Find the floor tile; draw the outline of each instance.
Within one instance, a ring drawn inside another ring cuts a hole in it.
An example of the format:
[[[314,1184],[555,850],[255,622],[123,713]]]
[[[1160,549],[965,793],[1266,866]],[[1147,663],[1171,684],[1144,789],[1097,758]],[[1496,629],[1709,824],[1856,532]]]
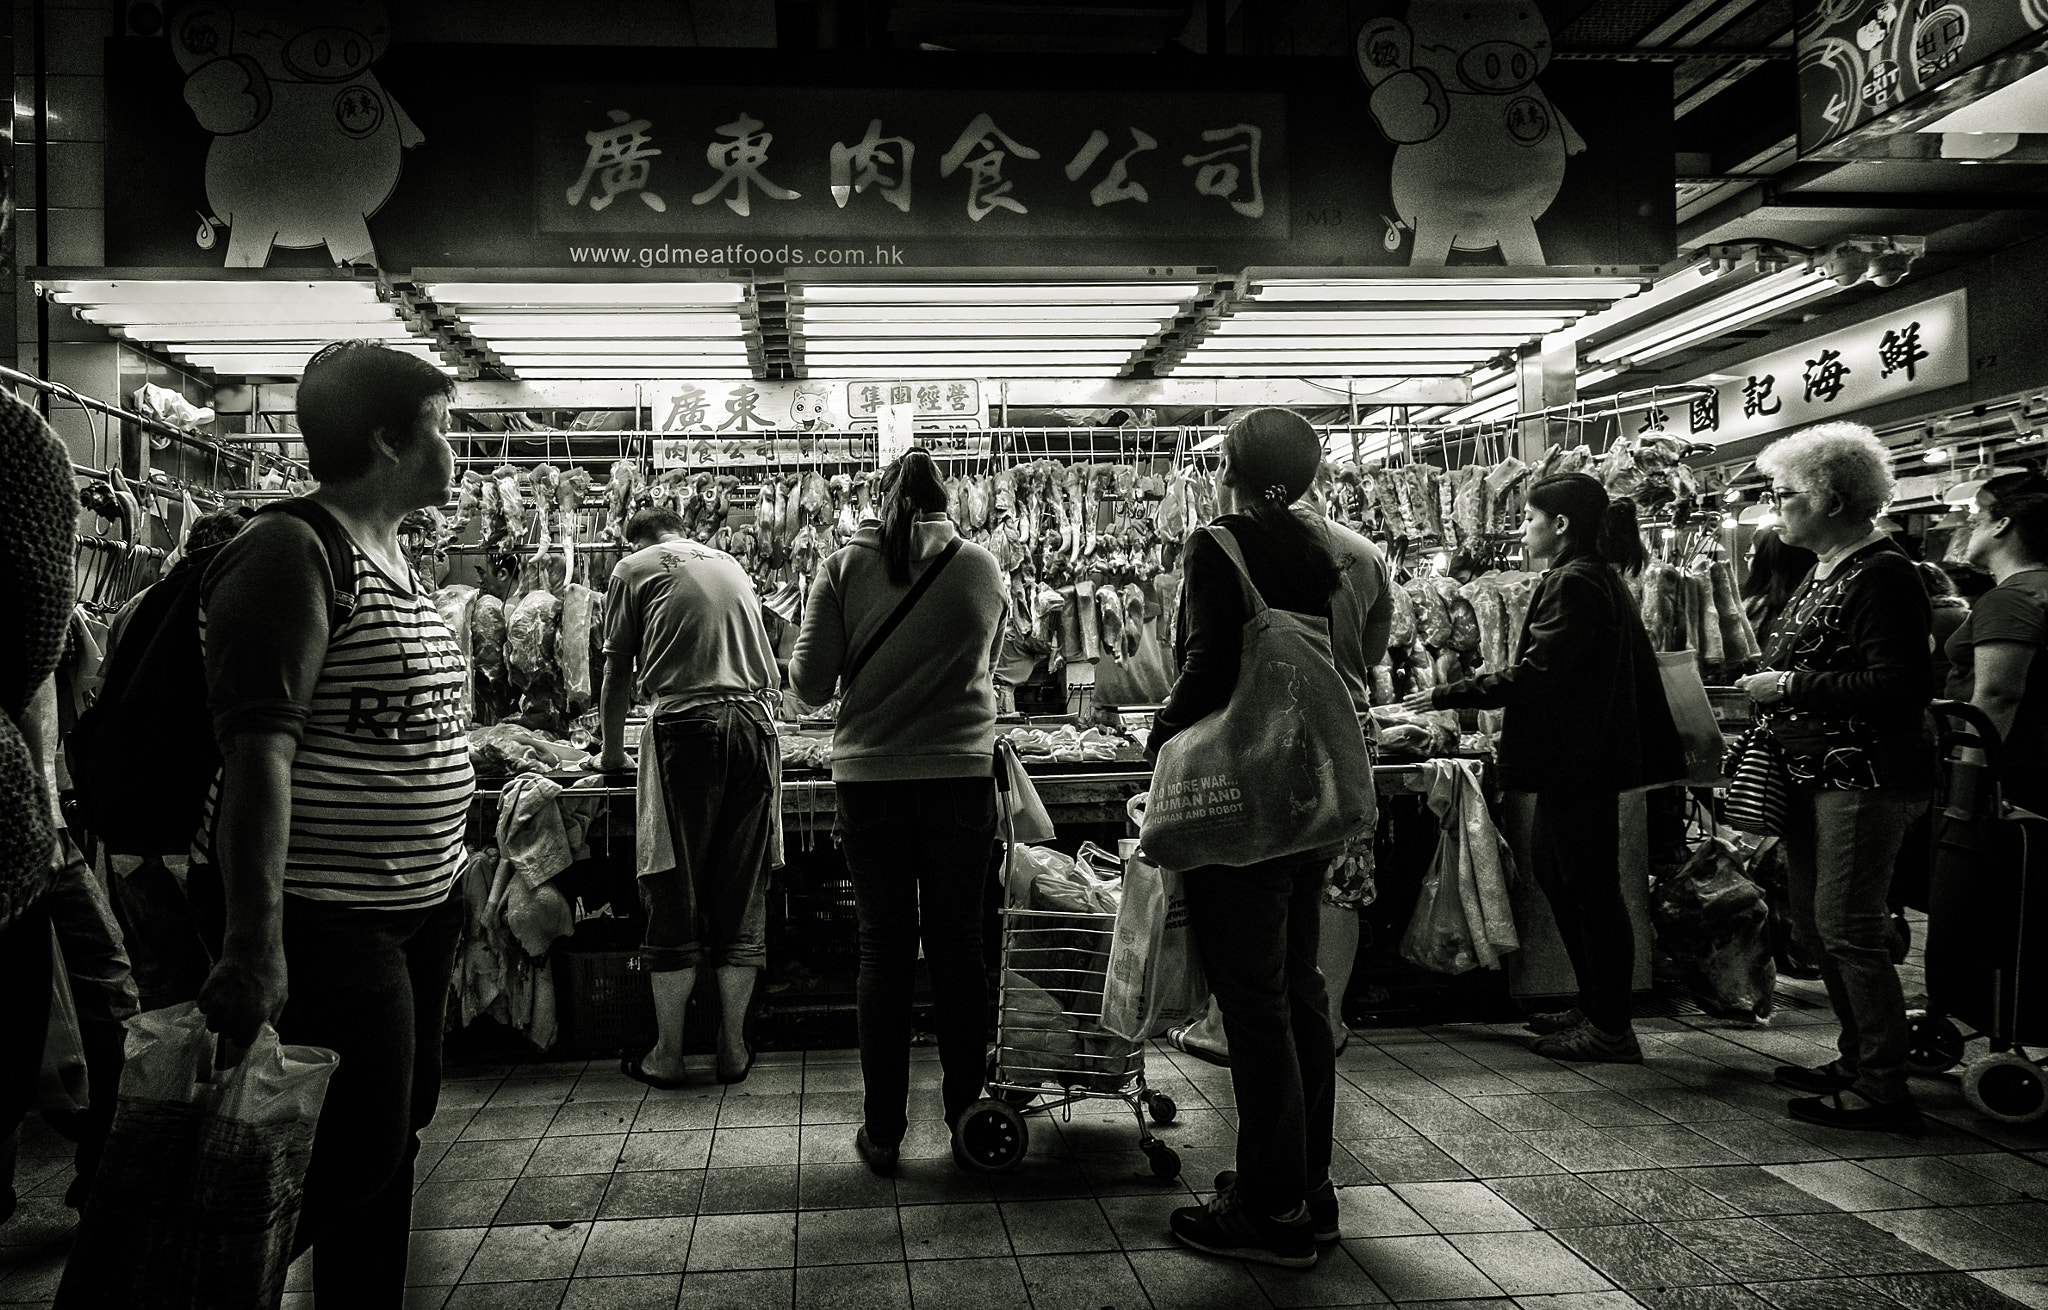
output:
[[[440,1182],[519,1177],[537,1144],[531,1141],[455,1143],[432,1170],[429,1181]]]
[[[699,1213],[710,1214],[753,1212],[794,1211],[798,1206],[800,1171],[796,1165],[771,1165],[748,1168],[716,1168],[703,1171],[703,1184],[698,1206]]]
[[[1301,1307],[1378,1305],[1387,1303],[1387,1297],[1342,1244],[1322,1247],[1318,1263],[1313,1270],[1297,1270],[1258,1264],[1247,1264],[1247,1270],[1273,1306],[1286,1308]]]
[[[798,1135],[787,1128],[765,1127],[733,1128],[720,1127],[711,1141],[708,1165],[714,1168],[731,1168],[796,1164],[799,1158]]]
[[[1861,1275],[1941,1271],[1946,1264],[1861,1217],[1843,1213],[1801,1215],[1773,1215],[1762,1218],[1761,1223],[1840,1268]]]
[[[488,1230],[482,1227],[462,1229],[444,1229],[416,1231],[411,1234],[408,1250],[407,1282],[411,1285],[452,1285],[460,1281]]]
[[[1868,1212],[1865,1219],[1916,1248],[1959,1270],[2026,1267],[2041,1263],[2021,1241],[1973,1219],[1968,1211],[1927,1208]]]
[[[1154,1250],[1129,1253],[1128,1259],[1153,1306],[1170,1306],[1178,1310],[1237,1310],[1262,1304],[1265,1297],[1250,1271],[1250,1262],[1216,1260],[1181,1250]]]
[[[1585,1227],[1618,1225],[1636,1222],[1638,1216],[1577,1177],[1566,1175],[1544,1177],[1498,1179],[1489,1185],[1543,1228]]]
[[[1419,1235],[1433,1233],[1434,1227],[1387,1186],[1356,1186],[1336,1188],[1340,1214],[1340,1227],[1344,1236],[1362,1238]]]
[[[794,1268],[685,1272],[676,1310],[790,1310],[794,1296]]]
[[[1836,1212],[1838,1207],[1756,1165],[1684,1170],[1683,1177],[1693,1185],[1725,1201],[1738,1212],[1750,1215],[1796,1214]]]
[[[640,1108],[639,1102],[626,1100],[578,1100],[562,1105],[547,1127],[545,1135],[551,1137],[582,1135],[619,1135],[631,1131]]]
[[[656,1092],[647,1097],[640,1106],[633,1123],[635,1132],[709,1129],[715,1126],[721,1102],[716,1098]]]
[[[1487,1132],[1450,1136],[1433,1136],[1429,1139],[1443,1152],[1473,1175],[1482,1179],[1560,1173],[1563,1167],[1554,1160],[1523,1141],[1521,1135],[1506,1131]]]
[[[1452,1235],[1452,1244],[1502,1291],[1512,1296],[1609,1290],[1613,1284],[1549,1234],[1537,1232],[1490,1232]]]
[[[620,1172],[611,1176],[597,1217],[603,1219],[654,1218],[696,1214],[699,1208],[704,1178],[703,1170]]]
[[[1544,1094],[1544,1099],[1582,1124],[1593,1127],[1667,1124],[1671,1120],[1638,1100],[1610,1090]]]
[[[729,1095],[722,1100],[716,1127],[720,1129],[780,1126],[794,1126],[801,1122],[802,1096],[793,1095]]]
[[[1606,1128],[1601,1131],[1655,1165],[1672,1168],[1742,1164],[1742,1156],[1685,1125],[1665,1124],[1661,1125],[1629,1125]]]
[[[1861,1282],[1911,1310],[2012,1310],[2013,1299],[1995,1288],[1981,1277],[1954,1272],[1866,1275]]]
[[[1600,1193],[1619,1203],[1643,1221],[1654,1222],[1723,1218],[1739,1213],[1736,1207],[1694,1185],[1691,1171],[1659,1169],[1597,1173],[1584,1176],[1583,1181]]]
[[[797,1217],[793,1211],[753,1214],[699,1215],[693,1229],[688,1271],[775,1268],[794,1267]],[[690,1279],[685,1279],[685,1293]]]
[[[695,1220],[688,1216],[600,1221],[592,1224],[576,1270],[577,1278],[682,1273],[686,1266]]]
[[[1769,1172],[1846,1211],[1885,1210],[1924,1206],[1927,1200],[1917,1193],[1881,1178],[1852,1161],[1835,1161],[1767,1166]]]
[[[2018,1200],[2018,1193],[2003,1184],[1967,1169],[1948,1159],[1934,1156],[1908,1156],[1865,1160],[1860,1162],[1864,1168],[1880,1177],[1909,1189],[1939,1205],[1983,1205]]]
[[[898,1210],[902,1244],[906,1257],[913,1262],[925,1260],[958,1260],[996,1257],[1009,1258],[1014,1254],[1000,1209],[994,1202],[904,1206]]]
[[[898,1199],[894,1178],[878,1176],[863,1163],[843,1164],[806,1164],[799,1168],[799,1209],[853,1208],[897,1203]]]
[[[1565,1169],[1574,1172],[1648,1168],[1652,1162],[1602,1130],[1591,1127],[1579,1129],[1543,1130],[1526,1134],[1529,1144],[1558,1162]]]
[[[1393,1184],[1393,1191],[1437,1231],[1443,1234],[1526,1230],[1534,1226],[1528,1218],[1484,1184],[1475,1181]]]
[[[575,1135],[544,1138],[537,1143],[522,1172],[522,1176],[587,1174],[608,1175],[618,1166],[628,1139],[624,1133],[595,1135]]]
[[[1375,1140],[1347,1142],[1347,1148],[1383,1182],[1455,1181],[1470,1180],[1472,1173],[1426,1138],[1416,1136]]]
[[[1864,1272],[1854,1266],[1834,1260],[1749,1217],[1659,1223],[1658,1229],[1738,1282],[1751,1283],[1783,1278],[1789,1270],[1809,1278]]]
[[[1726,1148],[1741,1159],[1755,1164],[1772,1165],[1811,1161],[1824,1161],[1839,1158],[1835,1151],[1795,1136],[1776,1124],[1755,1119],[1700,1122],[1691,1126],[1697,1133]]]
[[[1475,1097],[1470,1103],[1474,1109],[1502,1128],[1513,1131],[1526,1131],[1550,1129],[1566,1129],[1581,1126],[1581,1122],[1570,1113],[1540,1094]]]
[[[514,1185],[498,1213],[495,1222],[499,1226],[562,1222],[576,1222],[594,1220],[610,1179],[605,1174],[592,1174],[523,1177]]]
[[[621,1151],[618,1168],[626,1171],[692,1169],[706,1167],[710,1162],[714,1133],[700,1130],[675,1130],[671,1131],[639,1131],[629,1134]],[[579,1139],[557,1139],[571,1142]]]
[[[1622,1289],[1682,1285],[1697,1285],[1728,1282],[1733,1279],[1647,1223],[1621,1226],[1559,1229],[1555,1235]]]
[[[537,1106],[522,1105],[503,1107],[493,1105],[476,1112],[456,1140],[463,1141],[478,1141],[538,1138],[544,1133],[558,1111],[555,1105]]]
[[[1002,1203],[1000,1207],[1014,1252],[1020,1257],[1066,1253],[1116,1251],[1121,1247],[1098,1203],[1089,1197],[1066,1200]]]
[[[557,1228],[549,1224],[491,1227],[463,1275],[463,1282],[505,1282],[568,1277],[573,1273],[590,1225],[586,1223],[576,1223]]]
[[[911,1302],[918,1310],[1017,1310],[1029,1304],[1018,1263],[1014,1257],[1007,1256],[945,1261],[921,1261],[914,1258],[907,1268]]]
[[[442,1305],[445,1310],[557,1310],[570,1284],[566,1279],[540,1279],[536,1280],[490,1282],[466,1284],[453,1288]]]
[[[1501,1290],[1447,1240],[1440,1236],[1345,1238],[1343,1246],[1387,1296],[1399,1303],[1428,1298],[1453,1299],[1498,1295]]]
[[[870,1208],[803,1211],[798,1214],[796,1260],[800,1266],[904,1261],[905,1250],[895,1205]]]
[[[504,1178],[425,1183],[416,1190],[413,1201],[412,1222],[414,1229],[487,1227],[517,1180]]]
[[[1129,1260],[1120,1252],[1108,1253],[1020,1256],[1016,1261],[1032,1310],[1098,1310],[1102,1305],[1141,1306],[1148,1302]]]
[[[673,1310],[679,1293],[683,1275],[675,1273],[610,1277],[579,1277],[571,1282],[561,1304],[561,1310]]]
[[[2048,1265],[2033,1268],[1978,1271],[1970,1275],[2030,1310],[2048,1310]]]

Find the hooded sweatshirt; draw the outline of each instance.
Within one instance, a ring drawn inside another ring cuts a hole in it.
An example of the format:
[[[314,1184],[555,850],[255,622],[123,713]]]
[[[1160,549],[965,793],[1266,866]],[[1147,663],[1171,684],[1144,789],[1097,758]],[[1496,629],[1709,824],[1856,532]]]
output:
[[[911,578],[901,587],[890,582],[881,552],[880,523],[871,520],[821,565],[809,593],[805,617],[788,672],[797,696],[814,705],[841,696],[833,743],[833,780],[852,782],[991,776],[995,726],[992,668],[1002,640],[1006,585],[993,554],[968,541],[847,689],[838,686],[841,673],[887,619],[934,557],[960,534],[944,515],[925,515],[913,526]]]

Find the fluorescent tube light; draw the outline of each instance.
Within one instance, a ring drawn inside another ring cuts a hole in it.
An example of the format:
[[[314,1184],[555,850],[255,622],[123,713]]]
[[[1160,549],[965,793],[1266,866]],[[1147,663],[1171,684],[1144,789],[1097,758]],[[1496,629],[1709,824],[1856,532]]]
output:
[[[614,312],[605,313],[541,314],[462,314],[462,322],[480,336],[542,338],[589,337],[615,338],[624,336],[685,339],[737,338],[744,332],[737,314],[727,311],[685,314]]]
[[[1586,356],[1594,362],[1651,358],[1741,326],[1798,303],[1832,294],[1842,288],[1818,271],[1801,268],[1763,278],[1717,300],[1596,348]]]
[[[944,370],[955,376],[972,376],[984,369],[997,366],[1022,367],[1038,365],[1097,365],[1113,373],[1129,358],[1129,352],[1062,351],[1057,352],[955,352],[950,355],[901,356],[868,352],[852,353],[815,358],[806,353],[814,369],[853,367],[891,368],[900,367]]]
[[[737,305],[744,300],[744,289],[737,284],[704,282],[636,282],[628,283],[434,283],[423,288],[436,305],[487,306],[594,306],[603,305],[665,307]]]
[[[1018,338],[1080,336],[1145,340],[1158,332],[1160,324],[1151,320],[1091,320],[1064,318],[1011,322],[989,321],[899,321],[884,323],[851,323],[805,319],[795,330],[813,342],[825,339],[888,339],[908,337],[928,337],[941,333],[954,338]]]
[[[1114,338],[1039,339],[963,338],[921,340],[809,339],[805,345],[805,355],[811,358],[876,354],[981,356],[987,353],[1087,352],[1125,357],[1146,342],[1146,337]]]
[[[373,283],[345,281],[298,282],[99,280],[67,280],[44,283],[52,299],[63,304],[157,306],[217,304],[245,307],[330,305],[338,307],[380,303]]]
[[[1155,323],[1178,314],[1180,304],[1153,301],[1098,304],[978,304],[872,305],[820,304],[807,301],[802,307],[802,320],[808,330],[823,322],[842,323],[1038,322],[1077,323],[1099,320],[1142,320]]]
[[[989,305],[1147,303],[1187,300],[1201,288],[1195,284],[1129,283],[1080,283],[912,284],[804,283],[800,292],[806,304],[948,304],[981,303]]]
[[[377,323],[264,323],[246,322],[108,325],[112,330],[131,339],[147,341],[222,342],[311,342],[323,345],[336,340],[364,339],[395,342],[408,342],[422,340],[396,319]]]
[[[1557,301],[1610,302],[1639,294],[1641,282],[1594,278],[1559,278],[1449,279],[1259,280],[1253,298],[1259,301],[1345,301],[1368,302],[1393,301]]]

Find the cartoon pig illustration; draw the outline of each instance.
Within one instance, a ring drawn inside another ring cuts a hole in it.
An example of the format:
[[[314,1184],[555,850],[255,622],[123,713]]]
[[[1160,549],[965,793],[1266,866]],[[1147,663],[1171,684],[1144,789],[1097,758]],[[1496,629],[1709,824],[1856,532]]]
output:
[[[1509,266],[1539,266],[1546,263],[1533,221],[1547,210],[1561,187],[1568,156],[1584,152],[1586,144],[1534,82],[1552,56],[1548,27],[1534,0],[1410,0],[1407,23],[1393,17],[1370,20],[1358,33],[1356,59],[1371,88],[1370,110],[1382,134],[1398,145],[1391,173],[1392,197],[1401,224],[1413,231],[1412,266],[1443,266],[1451,250],[1498,249]]]
[[[382,0],[190,0],[174,9],[169,25],[173,52],[187,76],[183,94],[202,127],[214,134],[206,170],[207,195],[215,217],[200,227],[199,244],[210,249],[218,224],[230,229],[226,267],[263,267],[273,246],[300,250],[324,245],[336,265],[374,261],[374,245],[365,220],[388,200],[400,176],[403,150],[419,143],[424,136],[368,70],[389,44],[389,23]]]
[[[792,398],[791,409],[791,420],[799,431],[817,431],[826,429],[829,425],[829,389],[822,385],[797,387]]]

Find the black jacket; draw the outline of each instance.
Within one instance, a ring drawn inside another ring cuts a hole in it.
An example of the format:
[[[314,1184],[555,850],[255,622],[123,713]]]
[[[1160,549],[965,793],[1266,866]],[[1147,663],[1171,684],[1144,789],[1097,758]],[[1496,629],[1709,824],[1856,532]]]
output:
[[[1613,569],[1602,563],[1578,559],[1552,568],[1536,585],[1511,669],[1466,680],[1439,690],[1435,702],[1442,707],[1505,708],[1506,715],[1498,747],[1501,786],[1514,791],[1596,790],[1616,792],[1681,779],[1685,773],[1683,750],[1669,710],[1655,658],[1635,604]]]

